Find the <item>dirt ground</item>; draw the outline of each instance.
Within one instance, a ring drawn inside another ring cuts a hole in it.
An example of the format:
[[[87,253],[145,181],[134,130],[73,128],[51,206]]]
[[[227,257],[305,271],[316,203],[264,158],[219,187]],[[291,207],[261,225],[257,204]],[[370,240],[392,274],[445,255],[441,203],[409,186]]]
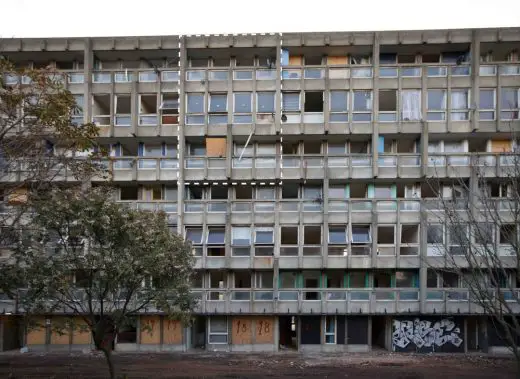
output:
[[[204,353],[192,354],[186,353],[168,354],[123,353],[114,355],[118,376],[124,378],[242,378],[247,379],[268,378],[368,378],[389,379],[470,378],[474,379],[489,378],[498,378],[503,379],[516,377],[513,359],[475,355],[426,355],[383,353],[357,354],[306,354],[286,353],[270,354],[232,353]],[[107,378],[106,364],[103,356],[96,353],[57,354],[45,353],[2,353],[0,357],[0,378],[34,378],[58,379],[67,378]]]

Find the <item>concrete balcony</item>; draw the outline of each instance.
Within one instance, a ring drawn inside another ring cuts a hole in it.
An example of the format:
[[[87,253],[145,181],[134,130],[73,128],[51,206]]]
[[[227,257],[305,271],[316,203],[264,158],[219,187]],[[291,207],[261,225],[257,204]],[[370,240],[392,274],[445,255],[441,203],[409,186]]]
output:
[[[198,157],[189,157],[185,159],[184,164],[185,169],[184,172],[184,179],[187,181],[210,180],[224,180],[227,178],[226,171],[226,158],[201,157],[197,156]]]
[[[117,203],[122,204],[132,209],[154,212],[165,212],[167,216],[169,224],[177,224],[178,216],[178,211],[177,202],[165,201],[153,201],[131,200],[118,200]]]
[[[211,201],[191,200],[184,201],[184,223],[192,225],[199,224],[203,224],[205,218],[208,224],[226,224],[227,207],[228,209],[227,201],[219,201],[215,200]]]
[[[163,158],[133,157],[119,157],[108,160],[107,165],[108,163],[108,170],[111,172],[113,181],[171,181],[176,181],[178,177],[178,160],[175,158],[161,157]]]
[[[272,155],[273,156],[238,157],[232,159],[231,179],[235,180],[258,180],[273,181],[280,178],[280,157]]]
[[[512,291],[508,289],[503,289],[499,291],[490,289],[488,294],[484,294],[477,299],[471,294],[470,290],[462,288],[436,289],[431,288],[426,290],[425,313],[461,313],[463,314],[468,313],[472,314],[484,313],[484,309],[479,303],[485,299],[496,299],[499,295],[507,305],[504,306],[508,308],[514,313],[520,312],[519,291],[517,290]],[[497,305],[499,300],[488,300],[491,301],[497,301]]]
[[[419,154],[379,154],[377,165],[378,169],[378,178],[416,178],[421,176],[421,158]]]

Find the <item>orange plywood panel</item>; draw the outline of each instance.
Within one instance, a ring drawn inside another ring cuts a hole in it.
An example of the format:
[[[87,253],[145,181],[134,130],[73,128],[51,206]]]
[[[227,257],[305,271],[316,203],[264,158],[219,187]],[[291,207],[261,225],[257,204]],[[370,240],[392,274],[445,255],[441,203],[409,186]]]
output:
[[[8,196],[8,202],[10,205],[23,204],[27,202],[28,196],[28,192],[26,188],[18,188],[9,193]]]
[[[225,157],[226,155],[226,138],[206,138],[206,152],[208,157]]]
[[[512,145],[511,140],[492,140],[491,143],[491,151],[494,153],[511,152],[512,150]]]
[[[86,345],[91,343],[91,334],[90,330],[87,325],[84,319],[80,317],[75,317],[73,320],[74,325],[73,332],[72,343],[79,345]]]
[[[167,318],[163,318],[163,343],[168,344],[177,345],[182,344],[182,340],[183,328],[181,322],[177,320],[170,320]]]
[[[254,317],[255,331],[255,344],[270,344],[274,343],[274,337],[275,317]]]
[[[348,64],[348,60],[347,56],[328,56],[327,59],[327,64],[330,65],[346,65]]]
[[[140,344],[160,344],[160,316],[154,315],[149,316],[141,316],[140,320],[141,324],[140,333]]]
[[[289,66],[301,66],[302,64],[302,56],[290,56],[289,59]]]
[[[232,324],[232,343],[237,345],[242,344],[252,344],[252,317],[233,317]]]
[[[50,343],[53,345],[66,345],[70,343],[70,318],[64,317],[53,317],[51,320],[51,339]]]
[[[27,345],[42,345],[46,344],[46,335],[45,318],[43,317],[32,318],[31,323],[32,326],[28,328],[27,335]]]

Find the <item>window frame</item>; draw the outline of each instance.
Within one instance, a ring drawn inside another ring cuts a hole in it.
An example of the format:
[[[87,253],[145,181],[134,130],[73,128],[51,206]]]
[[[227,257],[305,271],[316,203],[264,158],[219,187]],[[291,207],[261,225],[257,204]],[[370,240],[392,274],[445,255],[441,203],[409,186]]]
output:
[[[351,99],[351,104],[352,122],[372,122],[373,118],[372,116],[374,107],[373,104],[373,90],[352,90]],[[355,105],[355,94],[357,93],[369,93],[370,95],[370,109],[368,110],[356,110]],[[367,120],[356,120],[356,115],[369,115],[369,119]]]
[[[206,237],[205,241],[206,245],[217,246],[221,245],[220,246],[225,244],[226,229],[224,225],[224,227],[218,226],[209,226],[207,229]],[[217,231],[222,231],[223,233],[223,237],[222,242],[209,242],[212,232],[219,232]]]
[[[516,90],[517,96],[517,102],[516,107],[508,108],[502,108],[502,100],[504,97],[502,92],[501,94],[500,115],[500,120],[509,121],[517,120],[520,119],[520,88],[512,87],[501,87],[501,91],[507,90],[510,89],[514,91],[515,90]],[[503,113],[509,113],[510,115],[513,114],[513,117],[505,118],[501,117]],[[516,112],[516,119],[514,116]]]
[[[337,317],[333,315],[326,315],[324,319],[324,343],[327,345],[336,345],[337,343]],[[327,326],[332,324],[333,328],[332,332],[328,331],[328,330]],[[329,342],[327,341],[327,337],[331,337],[329,336],[333,336],[333,342]],[[328,323],[329,319],[330,320],[334,321],[330,324]]]
[[[286,113],[297,112],[301,112],[302,108],[301,99],[302,97],[301,92],[297,91],[287,92],[289,91],[285,92],[282,92],[282,112],[288,112]],[[287,95],[297,95],[298,97],[298,109],[286,109],[284,106],[284,97]]]
[[[479,116],[479,121],[495,121],[496,119],[497,99],[496,92],[496,88],[479,88],[479,102],[478,106]],[[482,98],[482,92],[484,91],[491,91],[492,93],[493,104],[493,108],[481,108],[481,104],[480,102]],[[492,112],[493,117],[489,119],[490,118],[484,118],[484,120],[481,116],[484,112],[488,113]]]
[[[233,113],[236,114],[243,114],[241,115],[248,114],[252,114],[253,110],[253,92],[243,91],[236,91],[238,92],[233,92]],[[237,103],[236,99],[237,95],[243,95],[245,94],[249,94],[250,102],[249,107],[250,105],[250,110],[246,112],[238,111],[237,110]]]
[[[252,245],[252,231],[250,226],[234,225],[232,226],[231,227],[231,246],[236,247],[248,247]],[[249,236],[249,243],[239,243],[235,242],[235,238],[234,233],[239,230],[237,229],[245,229],[243,231],[248,228]]]
[[[350,94],[348,90],[329,90],[329,123],[340,123],[349,121],[349,108]],[[344,94],[346,97],[344,107],[345,105],[345,109],[333,109],[333,102],[332,98],[334,94]],[[346,118],[344,119],[333,120],[333,115],[346,116]]]
[[[208,109],[208,113],[211,114],[227,114],[229,101],[227,93],[209,93]],[[225,97],[225,109],[223,110],[212,110],[212,105],[214,101],[213,99],[214,95],[216,97]]]
[[[185,229],[185,238],[190,241],[191,241],[192,245],[197,246],[203,245],[205,239],[204,238],[204,228],[202,227],[196,227],[186,226]],[[188,239],[188,236],[189,230],[200,230],[200,242],[195,242],[190,239]]]
[[[426,101],[426,109],[427,107],[426,114],[427,112],[426,118],[428,122],[446,122],[447,116],[447,102],[448,98],[446,89],[440,89],[436,88],[434,89],[428,89],[426,95],[427,96]],[[441,104],[441,109],[430,109],[429,105],[430,93],[435,91],[443,94],[444,104]],[[429,114],[440,114],[443,116],[439,119],[430,119]]]
[[[470,121],[470,112],[469,112],[471,105],[471,93],[470,88],[450,88],[450,121]],[[465,108],[453,108],[453,97],[454,93],[459,93],[465,91],[467,100]],[[454,119],[454,114],[465,114],[465,118],[461,119]]]
[[[427,225],[426,236],[426,244],[429,245],[445,245],[447,240],[445,225],[443,224],[432,223]],[[431,227],[440,227],[441,231],[441,241],[439,242],[428,243],[428,228]]]
[[[259,114],[274,114],[276,111],[276,94],[275,92],[267,91],[258,91],[260,92],[256,92],[256,113]],[[267,95],[271,96],[272,94],[272,111],[267,110],[269,111],[261,110],[260,107],[260,95]]]
[[[255,226],[254,229],[254,241],[253,241],[255,245],[263,245],[267,246],[274,245],[275,240],[274,235],[274,227],[268,226]],[[257,240],[259,231],[261,233],[271,232],[271,241],[269,242],[260,242]]]
[[[340,245],[338,246],[344,245],[342,246],[348,245],[349,241],[348,229],[348,225],[337,225],[331,224],[333,225],[328,225],[327,236],[328,244],[331,245]],[[340,227],[344,233],[344,237],[345,237],[344,241],[339,242],[331,241],[331,229],[338,229],[339,231]]]
[[[215,344],[224,345],[229,343],[229,326],[228,317],[226,316],[210,316],[210,319],[208,325],[208,344]],[[216,318],[221,318],[225,320],[226,330],[225,332],[221,332],[217,331],[217,332],[212,331],[212,329],[211,322]],[[223,342],[213,342],[211,338],[213,336],[225,336],[227,341]]]
[[[369,224],[355,224],[350,226],[350,234],[349,232],[350,238],[350,243],[353,244],[358,245],[362,245],[371,244],[372,242],[372,226]],[[368,229],[368,237],[367,241],[354,241],[354,234],[353,229],[356,228],[364,228],[367,227]]]

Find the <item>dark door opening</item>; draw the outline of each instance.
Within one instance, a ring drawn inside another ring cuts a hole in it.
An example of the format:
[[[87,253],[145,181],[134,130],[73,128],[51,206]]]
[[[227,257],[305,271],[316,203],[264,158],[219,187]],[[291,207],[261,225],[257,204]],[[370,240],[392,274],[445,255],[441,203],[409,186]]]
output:
[[[386,329],[386,320],[384,316],[372,316],[372,350],[381,349],[386,349],[385,343]]]
[[[279,344],[281,349],[298,349],[297,332],[297,318],[294,316],[279,316]]]
[[[203,316],[196,316],[191,329],[191,347],[195,349],[205,349],[206,339],[206,318]]]

